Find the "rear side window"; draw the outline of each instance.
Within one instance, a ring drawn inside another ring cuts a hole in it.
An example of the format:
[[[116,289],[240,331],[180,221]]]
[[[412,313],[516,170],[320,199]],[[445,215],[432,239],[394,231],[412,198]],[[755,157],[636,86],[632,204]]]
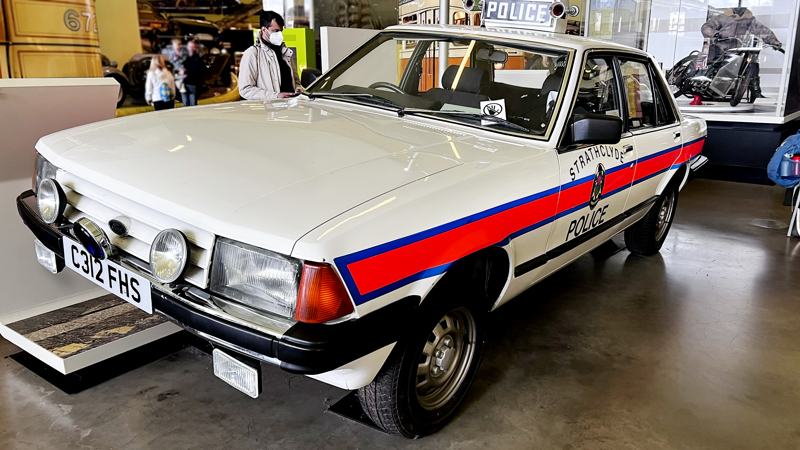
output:
[[[665,88],[663,83],[660,79],[655,71],[657,69],[650,63],[651,72],[651,76],[653,80],[652,87],[654,88],[656,103],[656,117],[658,126],[668,125],[677,122],[677,118],[674,111],[670,98],[671,94]]]
[[[628,114],[628,127],[632,130],[657,126],[655,98],[656,100],[656,95],[652,87],[652,83],[647,65],[639,61],[620,59],[620,68],[622,79],[623,88],[625,89],[625,101]]]
[[[628,114],[628,126],[631,130],[666,125],[677,122],[676,117],[668,96],[669,95],[656,75],[655,69],[651,63],[620,58],[620,68],[625,94],[625,101]]]

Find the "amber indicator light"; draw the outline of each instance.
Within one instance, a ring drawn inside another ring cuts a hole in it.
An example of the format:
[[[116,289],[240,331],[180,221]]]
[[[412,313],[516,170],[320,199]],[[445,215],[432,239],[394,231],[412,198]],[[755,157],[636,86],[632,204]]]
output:
[[[348,315],[353,312],[353,307],[347,292],[341,280],[333,268],[326,264],[304,263],[295,315],[296,320],[308,323],[321,323]]]

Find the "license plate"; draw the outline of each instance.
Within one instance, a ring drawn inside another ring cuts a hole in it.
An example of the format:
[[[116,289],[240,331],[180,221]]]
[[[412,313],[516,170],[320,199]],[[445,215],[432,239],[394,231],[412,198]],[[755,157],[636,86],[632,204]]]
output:
[[[99,260],[93,257],[77,242],[65,237],[63,243],[65,265],[76,272],[112,293],[145,311],[152,314],[151,286],[148,280],[108,260]]]

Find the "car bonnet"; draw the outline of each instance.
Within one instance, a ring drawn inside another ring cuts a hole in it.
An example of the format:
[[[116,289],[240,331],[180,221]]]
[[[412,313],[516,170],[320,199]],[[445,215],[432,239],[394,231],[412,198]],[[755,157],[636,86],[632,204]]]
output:
[[[297,240],[314,227],[368,200],[398,187],[459,165],[471,159],[470,154],[459,155],[455,142],[475,139],[471,135],[398,118],[390,113],[337,101],[292,99],[287,101],[229,103],[146,114],[96,123],[56,133],[41,139],[36,148],[53,163],[64,170],[143,205],[216,234],[288,254]]]

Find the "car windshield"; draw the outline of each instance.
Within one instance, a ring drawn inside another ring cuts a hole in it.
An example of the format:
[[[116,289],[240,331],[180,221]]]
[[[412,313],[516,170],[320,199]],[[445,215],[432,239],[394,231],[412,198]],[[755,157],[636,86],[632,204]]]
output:
[[[308,90],[312,97],[323,97],[352,102],[357,102],[395,110],[404,115],[417,114],[505,132],[538,136],[546,135],[564,90],[564,75],[572,54],[564,49],[538,44],[523,45],[494,40],[398,33],[386,33],[378,36],[324,75]],[[446,51],[447,57],[443,77],[439,77],[439,55]]]

